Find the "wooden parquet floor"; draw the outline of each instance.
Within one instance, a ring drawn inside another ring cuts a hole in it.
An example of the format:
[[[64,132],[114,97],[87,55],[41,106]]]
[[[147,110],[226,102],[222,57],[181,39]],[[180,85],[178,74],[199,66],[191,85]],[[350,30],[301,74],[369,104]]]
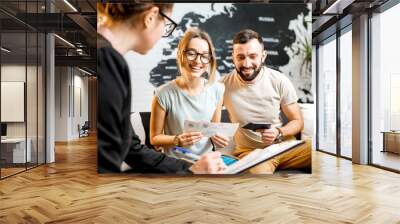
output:
[[[56,145],[56,163],[42,166],[0,181],[0,223],[174,223],[335,223],[400,223],[400,175],[368,166],[353,165],[351,162],[318,152],[313,153],[313,174],[289,174],[281,173],[270,176],[213,177],[192,177],[108,175],[98,175],[96,171],[96,144],[94,136],[79,141]]]

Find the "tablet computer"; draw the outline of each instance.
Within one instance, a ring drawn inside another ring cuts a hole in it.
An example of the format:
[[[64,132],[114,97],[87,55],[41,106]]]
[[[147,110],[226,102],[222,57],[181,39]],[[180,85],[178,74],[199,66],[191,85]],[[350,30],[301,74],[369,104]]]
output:
[[[221,158],[225,164],[226,165],[228,166],[233,164],[237,162],[238,160],[238,159],[232,156],[227,155],[223,154],[222,156],[221,154]]]

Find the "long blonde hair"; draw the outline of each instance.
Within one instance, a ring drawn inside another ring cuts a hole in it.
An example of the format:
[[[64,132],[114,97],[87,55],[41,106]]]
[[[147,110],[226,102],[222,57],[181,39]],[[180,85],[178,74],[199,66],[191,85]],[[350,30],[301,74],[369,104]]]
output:
[[[214,82],[215,82],[216,77],[216,69],[217,67],[215,50],[211,39],[208,33],[197,28],[189,28],[185,33],[183,37],[180,40],[178,45],[177,56],[177,62],[178,68],[181,74],[182,74],[183,68],[183,63],[184,65],[186,58],[185,60],[184,52],[186,49],[190,41],[195,38],[199,38],[204,40],[208,43],[209,49],[209,51],[211,55],[211,59],[209,64],[208,75],[208,83],[210,84]]]

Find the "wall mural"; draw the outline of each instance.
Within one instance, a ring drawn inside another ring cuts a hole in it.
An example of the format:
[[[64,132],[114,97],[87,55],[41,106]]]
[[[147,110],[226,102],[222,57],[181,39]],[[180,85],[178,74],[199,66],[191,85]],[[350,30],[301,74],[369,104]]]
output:
[[[180,39],[189,27],[198,27],[209,33],[215,46],[217,56],[218,72],[221,76],[232,71],[234,67],[232,61],[232,39],[237,32],[243,29],[249,28],[258,32],[262,35],[268,55],[265,63],[269,67],[282,72],[288,76],[296,88],[300,103],[313,103],[311,70],[311,57],[312,53],[311,38],[311,4],[252,4],[190,3],[174,5],[172,17],[179,25],[173,35],[157,45],[150,56],[144,57],[134,57],[127,56],[127,60],[134,60],[130,66],[137,73],[138,68],[148,74],[147,79],[154,88],[174,79],[178,74],[176,62],[176,49]],[[146,61],[153,65],[144,69],[143,65]],[[138,93],[133,82],[133,94]],[[134,83],[138,78],[132,78]],[[136,83],[139,89],[143,88]]]

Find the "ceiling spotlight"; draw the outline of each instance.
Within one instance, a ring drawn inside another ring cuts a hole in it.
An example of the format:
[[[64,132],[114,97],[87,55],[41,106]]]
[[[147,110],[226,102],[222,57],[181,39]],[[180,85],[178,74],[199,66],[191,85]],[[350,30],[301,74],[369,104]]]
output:
[[[1,49],[0,47],[1,51],[3,51],[7,53],[10,53],[12,51],[4,47],[1,47]]]
[[[69,0],[64,0],[64,1],[73,11],[78,12],[78,10],[69,2],[67,1]]]
[[[343,10],[353,3],[356,0],[336,0],[321,14],[326,15],[331,15],[329,14],[336,15],[334,14],[339,15],[343,13]]]
[[[85,70],[78,67],[78,71],[79,70],[84,73],[90,76],[92,75],[92,74]]]
[[[60,36],[56,34],[53,35],[68,45],[74,48],[75,48],[75,45],[74,45],[65,39]]]

